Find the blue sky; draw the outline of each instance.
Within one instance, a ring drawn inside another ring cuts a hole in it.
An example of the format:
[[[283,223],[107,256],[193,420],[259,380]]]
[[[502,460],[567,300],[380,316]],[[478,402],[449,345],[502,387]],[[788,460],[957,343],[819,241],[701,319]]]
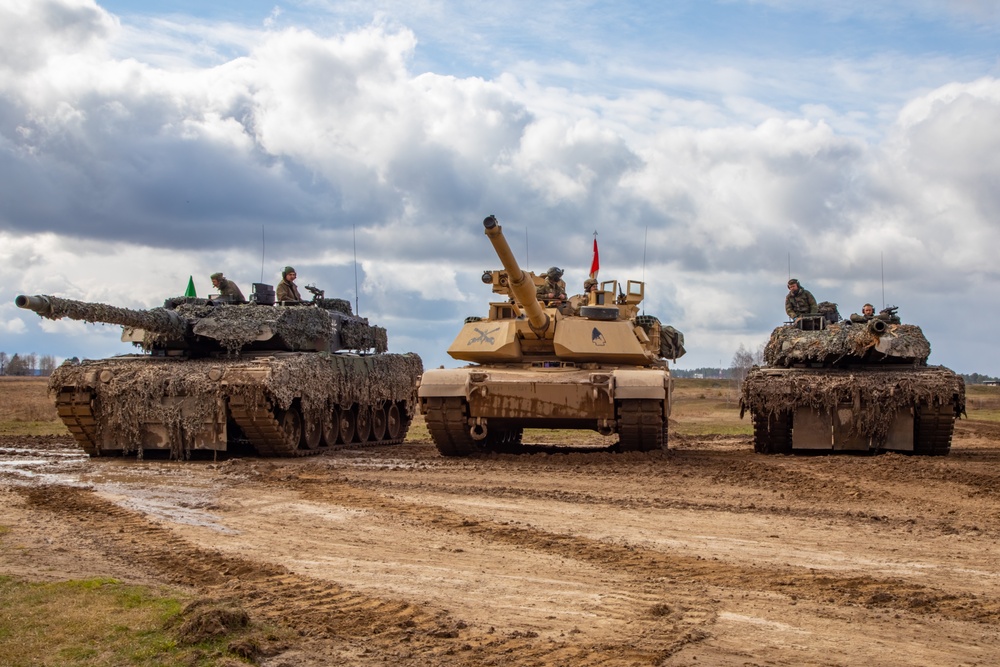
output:
[[[293,262],[301,278],[354,301],[356,235],[361,312],[389,329],[392,349],[419,351],[427,366],[454,364],[443,354],[465,316],[484,313],[490,295],[477,276],[497,264],[479,226],[484,215],[497,214],[530,269],[563,265],[571,285],[585,278],[593,230],[600,232],[603,277],[647,279],[647,310],[685,332],[689,354],[677,364],[683,368],[728,364],[739,345],[755,348],[781,320],[788,267],[818,298],[837,302],[845,316],[867,300],[899,305],[904,320],[922,325],[933,345],[931,362],[1000,376],[993,338],[1000,322],[989,306],[1000,285],[996,256],[1000,233],[1000,2],[839,2],[830,8],[800,1],[652,2],[142,2],[75,0],[12,0],[0,8],[0,254],[0,351],[92,357],[127,352],[114,327],[45,322],[12,306],[13,296],[24,291],[150,308],[183,289],[190,274],[205,293],[210,273],[222,269],[244,287]],[[980,314],[975,328],[954,311]],[[261,267],[261,228],[267,251]]]

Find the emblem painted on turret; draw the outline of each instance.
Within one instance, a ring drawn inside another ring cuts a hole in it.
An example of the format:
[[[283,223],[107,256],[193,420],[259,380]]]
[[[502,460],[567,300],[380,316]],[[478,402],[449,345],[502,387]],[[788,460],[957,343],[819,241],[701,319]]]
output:
[[[484,330],[477,327],[474,329],[479,335],[470,339],[467,345],[471,345],[479,343],[485,343],[489,345],[495,345],[495,338],[491,335],[500,330],[500,326],[492,329]]]
[[[592,342],[595,346],[602,347],[606,345],[606,340],[603,334],[595,327],[592,331]]]

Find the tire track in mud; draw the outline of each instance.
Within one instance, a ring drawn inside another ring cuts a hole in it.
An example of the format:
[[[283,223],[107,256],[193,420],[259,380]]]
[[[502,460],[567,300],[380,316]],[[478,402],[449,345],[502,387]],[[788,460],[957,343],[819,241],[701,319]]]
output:
[[[951,620],[989,624],[1000,623],[1000,599],[959,592],[955,593],[896,578],[880,578],[868,576],[840,576],[792,566],[763,569],[692,556],[677,555],[624,543],[607,542],[569,534],[558,534],[533,527],[473,518],[438,505],[423,505],[397,500],[388,495],[362,488],[355,482],[310,477],[295,484],[309,500],[391,514],[417,524],[433,524],[434,529],[467,534],[472,538],[585,562],[628,575],[649,598],[681,600],[682,620],[699,629],[709,622],[715,613],[706,603],[707,587],[741,591],[752,590],[774,593],[824,604],[881,609],[925,615],[937,615]]]
[[[982,512],[976,520],[976,526],[954,525],[965,518],[961,514],[949,515],[946,510],[930,515],[916,511],[906,511],[894,516],[873,512],[869,504],[860,503],[858,499],[871,493],[870,489],[853,492],[850,487],[836,484],[835,478],[816,484],[828,486],[832,498],[822,499],[813,496],[802,498],[790,493],[779,500],[775,498],[739,503],[701,499],[690,500],[653,494],[643,495],[642,488],[630,487],[631,495],[618,497],[561,489],[541,489],[500,485],[487,486],[460,481],[442,480],[437,482],[390,480],[381,477],[355,476],[342,478],[344,482],[371,489],[376,488],[388,494],[407,491],[424,492],[431,490],[457,497],[508,499],[531,499],[627,509],[662,511],[704,511],[759,516],[763,514],[815,521],[832,521],[851,524],[877,522],[881,529],[911,532],[916,528],[938,535],[960,532],[973,533],[985,539],[1000,531],[1000,506],[992,521],[989,512]],[[901,497],[895,507],[903,508],[908,497]],[[597,486],[606,488],[610,485],[605,481]],[[888,496],[881,491],[880,500]]]
[[[633,619],[638,633],[616,642],[591,645],[570,639],[564,642],[540,638],[533,632],[504,633],[469,625],[444,611],[435,612],[406,601],[382,599],[357,592],[338,584],[293,573],[281,565],[251,561],[192,544],[141,514],[100,498],[92,490],[57,484],[18,489],[29,505],[51,512],[55,519],[69,523],[111,558],[123,559],[144,572],[150,572],[168,583],[195,589],[202,595],[239,601],[259,621],[294,629],[310,652],[331,656],[367,656],[366,660],[391,661],[403,665],[531,664],[538,665],[579,665],[583,667],[616,667],[620,665],[657,664],[687,645],[707,637],[686,618],[684,606],[652,603],[645,618]]]

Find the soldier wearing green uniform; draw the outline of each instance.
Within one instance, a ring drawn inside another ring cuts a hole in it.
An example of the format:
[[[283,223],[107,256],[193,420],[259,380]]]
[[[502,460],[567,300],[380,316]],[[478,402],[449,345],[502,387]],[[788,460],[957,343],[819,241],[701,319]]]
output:
[[[213,286],[219,290],[219,294],[223,301],[227,301],[233,303],[246,303],[245,297],[237,285],[232,281],[225,278],[222,272],[218,272],[211,275],[210,278]]]
[[[809,291],[801,287],[797,279],[791,277],[787,284],[789,291],[786,296],[785,305],[786,313],[790,319],[794,320],[804,315],[818,314],[819,312],[817,301]]]
[[[567,299],[565,282],[561,278],[563,274],[563,270],[557,267],[550,267],[548,271],[541,275],[547,279],[545,283],[537,287],[536,292],[537,298],[544,301],[555,300],[563,300]]]
[[[297,287],[294,282],[297,277],[297,274],[294,268],[290,266],[285,266],[281,274],[283,279],[278,285],[276,293],[276,300],[279,302],[298,302],[302,300]]]

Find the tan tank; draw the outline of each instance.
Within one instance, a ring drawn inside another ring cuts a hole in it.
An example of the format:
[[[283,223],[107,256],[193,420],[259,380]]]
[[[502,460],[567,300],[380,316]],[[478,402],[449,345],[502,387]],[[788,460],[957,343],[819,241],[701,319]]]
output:
[[[858,451],[864,452],[889,450],[924,455],[948,455],[955,419],[965,411],[965,380],[945,367],[927,365],[931,347],[919,326],[902,324],[893,305],[872,318],[856,316],[841,322],[835,308],[829,315],[808,316],[775,329],[764,351],[766,366],[750,369],[741,391],[741,418],[748,410],[753,418],[755,451],[763,453]]]
[[[183,460],[201,451],[256,454],[262,456],[297,456],[321,453],[326,448],[349,444],[392,444],[402,442],[416,407],[415,387],[423,367],[418,355],[387,353],[387,332],[352,314],[348,301],[325,298],[315,287],[313,302],[274,305],[272,287],[258,283],[249,305],[180,297],[167,300],[162,308],[134,310],[49,296],[17,296],[15,304],[51,319],[66,318],[123,325],[122,340],[140,347],[144,353],[61,365],[51,376],[49,387],[60,417],[78,443],[90,456],[161,453]]]
[[[427,370],[421,377],[418,393],[422,413],[438,450],[446,456],[462,456],[489,450],[517,450],[524,428],[590,429],[609,436],[617,433],[620,450],[652,450],[666,448],[672,382],[666,359],[683,355],[683,336],[671,327],[662,326],[655,317],[638,315],[646,285],[630,279],[621,293],[616,281],[602,281],[597,290],[568,300],[540,301],[535,294],[543,279],[520,269],[494,216],[485,218],[483,227],[505,269],[485,272],[482,280],[506,299],[491,303],[487,318],[469,318],[448,350],[450,357],[473,364],[462,368]]]

